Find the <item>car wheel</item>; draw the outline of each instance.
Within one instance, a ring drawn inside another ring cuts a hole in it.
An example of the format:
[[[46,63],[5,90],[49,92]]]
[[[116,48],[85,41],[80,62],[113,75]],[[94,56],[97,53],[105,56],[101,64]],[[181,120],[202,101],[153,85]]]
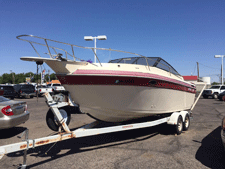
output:
[[[57,121],[57,118],[56,118],[50,108],[49,111],[47,113],[46,118],[46,122],[49,128],[54,131],[58,131],[59,129],[59,125]],[[67,125],[69,125],[71,118],[71,114],[66,111],[63,109],[59,109],[60,112],[62,116],[65,120]]]
[[[214,93],[213,96],[214,99],[217,99],[218,98],[218,94],[216,93]]]
[[[183,120],[181,115],[180,115],[177,120],[177,124],[175,126],[175,131],[177,135],[180,135],[182,133],[183,129]]]
[[[188,114],[186,114],[185,119],[183,125],[183,130],[186,131],[189,129],[190,123],[190,118]]]

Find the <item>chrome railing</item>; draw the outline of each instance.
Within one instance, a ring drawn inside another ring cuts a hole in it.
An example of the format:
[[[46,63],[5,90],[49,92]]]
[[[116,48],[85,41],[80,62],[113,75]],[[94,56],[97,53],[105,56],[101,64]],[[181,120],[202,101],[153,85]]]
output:
[[[95,49],[97,50],[112,51],[124,53],[134,55],[140,57],[142,57],[146,59],[147,66],[150,71],[150,66],[148,62],[148,60],[152,60],[151,59],[145,56],[138,54],[130,52],[118,50],[116,50],[109,48],[110,49],[103,48],[85,47],[72,44],[58,41],[45,38],[32,35],[20,35],[16,37],[16,38],[23,41],[29,42],[32,47],[40,58],[41,56],[34,46],[33,44],[35,44],[47,47],[48,53],[44,53],[47,54],[52,58],[55,59],[53,58],[57,56],[60,54],[56,51],[58,50],[63,51],[65,54],[67,60],[68,60],[68,56],[72,57],[74,61],[79,60],[79,61],[83,61],[83,60],[75,56],[74,47],[86,49],[91,49],[96,57],[100,65],[102,66],[102,65],[96,53],[95,54]],[[71,48],[72,54],[67,51],[64,49],[52,46],[49,45],[48,42],[53,42],[70,46]],[[40,39],[45,41],[42,43],[26,39],[24,38],[29,37]],[[178,74],[174,74],[175,73],[171,72],[171,67],[168,66],[159,62],[158,64],[160,64],[166,67],[168,67],[169,72],[175,75],[181,78],[182,77]],[[55,53],[56,54],[52,54],[50,49],[52,49]],[[96,66],[98,66],[97,64],[91,63],[92,64]]]

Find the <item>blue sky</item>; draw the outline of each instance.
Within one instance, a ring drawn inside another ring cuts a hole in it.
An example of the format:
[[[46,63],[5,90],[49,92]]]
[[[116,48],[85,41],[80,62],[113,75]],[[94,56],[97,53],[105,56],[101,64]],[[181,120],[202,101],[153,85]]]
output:
[[[22,0],[18,1],[12,0],[0,0],[0,55],[1,59],[0,74],[7,73],[11,70],[16,73],[36,72],[36,64],[32,62],[24,62],[19,59],[23,56],[37,56],[31,46],[26,42],[16,39],[16,36],[23,34],[30,34],[38,36],[70,43],[82,46],[88,46],[93,47],[93,41],[89,42],[84,40],[84,36],[88,36],[107,35],[107,41],[97,41],[97,47],[117,49],[137,53],[146,56],[161,57],[169,63],[182,75],[186,75],[197,74],[196,67],[196,62],[200,63],[200,76],[211,76],[212,81],[219,81],[218,75],[220,74],[221,62],[221,58],[214,58],[214,55],[219,54],[225,55],[225,43],[224,39],[225,31],[225,0],[124,0],[94,0],[69,0],[65,1],[61,0]],[[85,56],[79,55],[78,58],[93,59],[93,55],[91,52],[90,56]],[[112,55],[109,59],[117,59],[116,55]],[[107,62],[109,57],[100,59]],[[46,69],[50,68],[45,65]]]

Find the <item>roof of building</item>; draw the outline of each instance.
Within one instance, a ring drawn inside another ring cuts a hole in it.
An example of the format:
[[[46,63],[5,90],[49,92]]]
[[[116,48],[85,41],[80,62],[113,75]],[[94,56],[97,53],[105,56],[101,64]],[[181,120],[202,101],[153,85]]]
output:
[[[198,79],[198,77],[196,76],[183,76],[184,80],[188,81],[186,80],[193,81],[197,81]]]
[[[47,82],[47,84],[52,83],[54,83],[61,84],[59,80],[52,80],[51,82]]]

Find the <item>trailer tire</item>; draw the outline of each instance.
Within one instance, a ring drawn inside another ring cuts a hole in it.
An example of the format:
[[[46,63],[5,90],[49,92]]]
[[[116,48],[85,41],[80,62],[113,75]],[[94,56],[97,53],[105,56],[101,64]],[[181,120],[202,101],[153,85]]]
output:
[[[181,115],[179,115],[177,120],[177,124],[175,126],[175,131],[177,135],[180,135],[182,133],[183,129],[183,120]]]
[[[47,125],[51,130],[56,131],[60,130],[59,129],[59,126],[57,122],[56,118],[50,108],[48,112],[47,111],[46,120]],[[71,114],[66,111],[63,109],[59,109],[60,112],[63,117],[66,118],[66,124],[69,125],[71,118]]]
[[[183,125],[183,131],[187,131],[189,129],[190,123],[190,116],[187,114],[186,114]]]

